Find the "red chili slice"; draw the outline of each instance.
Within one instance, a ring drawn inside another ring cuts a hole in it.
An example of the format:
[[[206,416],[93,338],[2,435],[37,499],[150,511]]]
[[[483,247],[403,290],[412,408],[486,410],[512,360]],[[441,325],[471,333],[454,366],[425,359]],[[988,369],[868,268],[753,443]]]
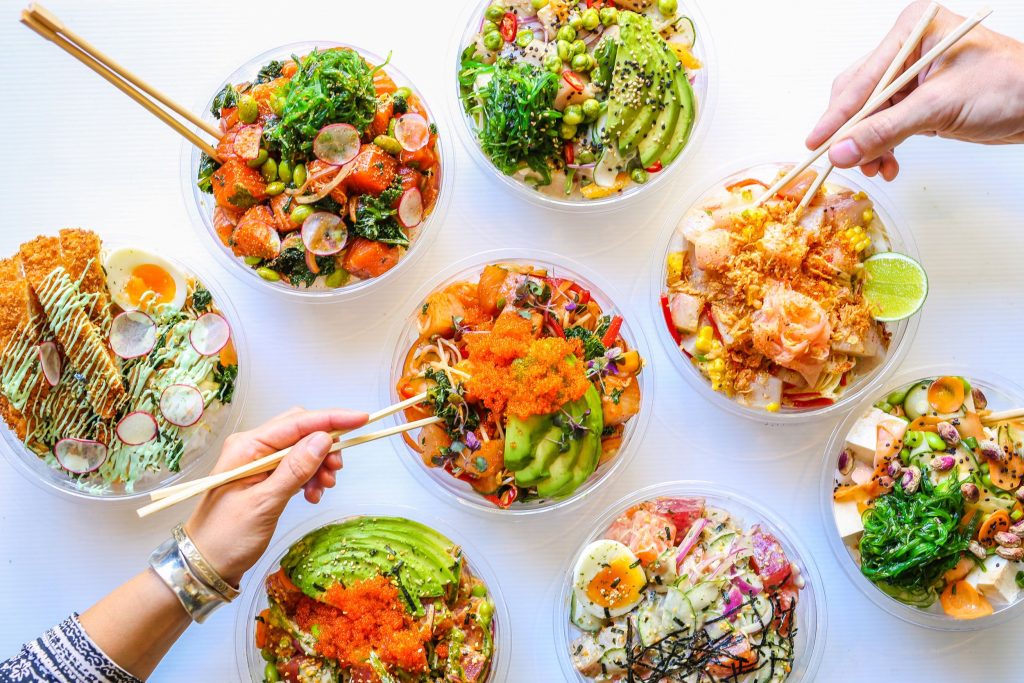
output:
[[[574,146],[572,142],[566,142],[564,145],[564,154],[565,160],[567,164],[574,164]]]
[[[725,189],[730,192],[735,190],[753,185],[759,185],[768,190],[768,185],[760,180],[752,178],[748,178],[746,179],[740,180],[725,186]]]
[[[824,407],[833,405],[835,401],[831,398],[821,397],[821,398],[806,400],[797,400],[791,401],[791,406],[799,408],[809,408]]]
[[[513,42],[517,36],[518,26],[518,18],[513,12],[506,12],[503,16],[500,23],[500,34],[506,42]]]
[[[645,169],[649,173],[655,173],[660,172],[663,168],[662,162],[659,160],[653,164]]]
[[[623,322],[623,318],[617,314],[613,318],[606,332],[602,338],[602,343],[607,347],[611,347],[617,338]]]
[[[567,69],[562,72],[562,79],[572,88],[577,92],[583,92],[585,84],[581,77],[572,70]]]
[[[545,313],[545,320],[551,327],[557,336],[565,340],[565,333],[560,323],[554,317],[547,313]]]
[[[682,337],[679,331],[673,322],[667,294],[660,297],[663,316],[666,324],[676,344],[678,345],[682,342]],[[691,357],[689,353],[684,350],[687,356]]]

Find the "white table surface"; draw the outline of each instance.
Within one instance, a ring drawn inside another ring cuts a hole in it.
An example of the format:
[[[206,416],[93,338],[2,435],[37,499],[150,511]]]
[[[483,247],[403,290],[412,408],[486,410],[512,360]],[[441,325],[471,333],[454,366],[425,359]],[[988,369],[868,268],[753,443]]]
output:
[[[891,0],[702,3],[716,46],[720,97],[712,126],[698,153],[672,183],[627,214],[578,219],[541,210],[501,191],[457,143],[457,185],[445,227],[430,252],[407,275],[349,306],[309,307],[266,297],[221,271],[188,222],[179,174],[180,141],[168,129],[72,59],[16,23],[21,1],[0,3],[0,44],[3,217],[0,252],[10,253],[29,236],[71,225],[90,227],[107,237],[142,237],[219,277],[244,319],[254,366],[243,424],[249,427],[293,405],[375,408],[392,325],[420,282],[453,261],[495,246],[548,249],[576,258],[608,279],[645,328],[652,353],[647,371],[657,374],[656,409],[636,459],[595,498],[554,519],[542,516],[521,522],[480,518],[441,502],[408,476],[389,442],[379,442],[350,453],[338,486],[317,509],[294,500],[282,519],[279,534],[325,508],[342,515],[360,503],[396,502],[444,519],[492,563],[511,611],[514,653],[510,681],[559,681],[550,634],[553,584],[595,515],[611,502],[641,486],[673,479],[709,479],[733,486],[770,507],[799,530],[823,576],[829,614],[828,646],[818,681],[966,681],[975,671],[991,681],[1018,678],[1023,620],[980,635],[934,633],[900,622],[865,600],[842,573],[823,537],[817,490],[823,445],[835,421],[789,428],[767,428],[718,411],[692,392],[671,366],[651,326],[648,268],[660,234],[686,192],[712,183],[715,170],[748,159],[796,158],[804,136],[824,106],[833,76],[878,41],[903,5]],[[1022,240],[1024,148],[987,148],[921,138],[901,147],[902,174],[885,192],[917,237],[932,289],[907,366],[954,361],[982,371],[1024,380],[1019,338],[1024,331]],[[449,107],[449,40],[463,28],[450,25],[462,2],[292,2],[283,15],[271,3],[254,1],[82,2],[52,0],[51,7],[79,33],[186,104],[200,102],[239,64],[271,46],[313,38],[352,41],[380,54],[393,49],[395,63],[419,85],[435,108]],[[0,658],[76,609],[81,610],[143,566],[148,553],[189,510],[183,506],[140,522],[130,508],[77,504],[41,492],[4,463],[0,464]],[[187,632],[154,675],[153,681],[233,681],[236,670],[235,606]],[[1024,39],[1024,6],[1016,0],[994,0],[990,26]],[[954,1],[960,12],[974,11],[975,2]]]

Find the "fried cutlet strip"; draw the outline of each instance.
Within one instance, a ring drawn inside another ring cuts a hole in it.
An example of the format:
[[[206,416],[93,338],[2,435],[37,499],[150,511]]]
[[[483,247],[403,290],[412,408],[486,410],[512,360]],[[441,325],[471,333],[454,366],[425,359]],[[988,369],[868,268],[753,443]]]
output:
[[[106,279],[101,262],[101,242],[97,234],[83,229],[61,229],[59,235],[63,266],[73,281],[80,281],[80,292],[96,295],[96,300],[89,312],[90,320],[102,331],[110,329],[110,299],[106,284]]]
[[[72,368],[85,378],[87,396],[94,410],[103,418],[112,418],[125,394],[125,390],[117,367],[108,354],[106,341],[83,307],[69,304],[69,299],[81,296],[67,272],[63,270],[59,237],[38,237],[21,246],[20,253],[26,277],[37,297],[46,316],[48,326],[63,349]]]
[[[19,282],[24,285],[19,262],[11,257],[0,260],[0,362],[5,368],[8,360],[7,354],[3,352],[12,339],[22,327],[26,325],[30,316],[30,301],[21,296]],[[0,392],[0,414],[8,426],[24,441],[26,434],[26,422],[23,414],[10,402],[5,392]]]

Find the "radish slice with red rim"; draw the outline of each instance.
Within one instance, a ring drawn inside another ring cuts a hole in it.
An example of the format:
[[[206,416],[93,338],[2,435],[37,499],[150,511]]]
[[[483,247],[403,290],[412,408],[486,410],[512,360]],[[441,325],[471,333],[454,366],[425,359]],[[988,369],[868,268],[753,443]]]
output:
[[[174,384],[169,386],[162,392],[159,404],[160,410],[165,419],[172,424],[179,427],[187,427],[196,424],[202,416],[204,411],[204,402],[201,392],[194,386],[183,384]]]
[[[218,313],[207,312],[197,318],[189,334],[189,341],[198,354],[205,356],[211,356],[220,352],[228,342],[230,335],[230,327],[226,319]]]
[[[150,352],[155,345],[157,334],[157,325],[150,316],[138,310],[123,312],[114,318],[111,324],[109,335],[110,345],[115,354],[124,359],[130,359],[143,356]]]
[[[403,193],[398,204],[398,218],[403,227],[408,228],[416,227],[422,221],[423,211],[422,195],[419,189],[415,188],[410,188]]]
[[[241,128],[237,131],[233,140],[232,145],[235,153],[242,159],[247,161],[256,159],[259,155],[263,131],[262,125],[249,125]]]
[[[415,113],[407,113],[398,118],[395,124],[394,135],[405,151],[414,152],[424,147],[428,143],[430,134],[428,123],[424,117]]]
[[[332,213],[320,211],[309,215],[303,223],[301,231],[303,243],[308,251],[318,256],[328,256],[340,252],[344,247],[348,238],[347,228],[340,217]]]
[[[155,439],[159,431],[156,420],[151,413],[143,411],[135,411],[124,416],[118,423],[116,427],[116,435],[124,444],[133,446],[143,444]]]
[[[57,442],[53,450],[55,457],[64,469],[74,474],[84,474],[95,471],[106,461],[108,450],[104,444],[94,440],[74,438],[64,438]]]
[[[55,342],[51,341],[47,341],[38,345],[37,349],[41,367],[46,382],[52,387],[57,385],[60,379],[62,367],[62,361],[59,351]]]
[[[313,153],[320,160],[332,165],[339,166],[351,161],[358,154],[360,147],[360,134],[353,125],[342,123],[327,125],[319,131],[313,142]]]

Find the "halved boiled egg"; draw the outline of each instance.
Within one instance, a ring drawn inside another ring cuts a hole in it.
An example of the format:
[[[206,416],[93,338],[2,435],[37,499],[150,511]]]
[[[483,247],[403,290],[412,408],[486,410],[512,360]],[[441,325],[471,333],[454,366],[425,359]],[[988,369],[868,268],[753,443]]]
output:
[[[574,569],[574,592],[579,606],[599,618],[608,618],[620,616],[628,612],[641,602],[647,582],[645,573],[638,557],[625,545],[617,541],[602,539],[592,543],[584,549]]]
[[[139,249],[125,247],[112,252],[106,257],[105,265],[108,289],[114,302],[125,310],[147,310],[156,305],[168,305],[179,309],[184,305],[188,291],[186,278],[177,268],[163,258]]]

